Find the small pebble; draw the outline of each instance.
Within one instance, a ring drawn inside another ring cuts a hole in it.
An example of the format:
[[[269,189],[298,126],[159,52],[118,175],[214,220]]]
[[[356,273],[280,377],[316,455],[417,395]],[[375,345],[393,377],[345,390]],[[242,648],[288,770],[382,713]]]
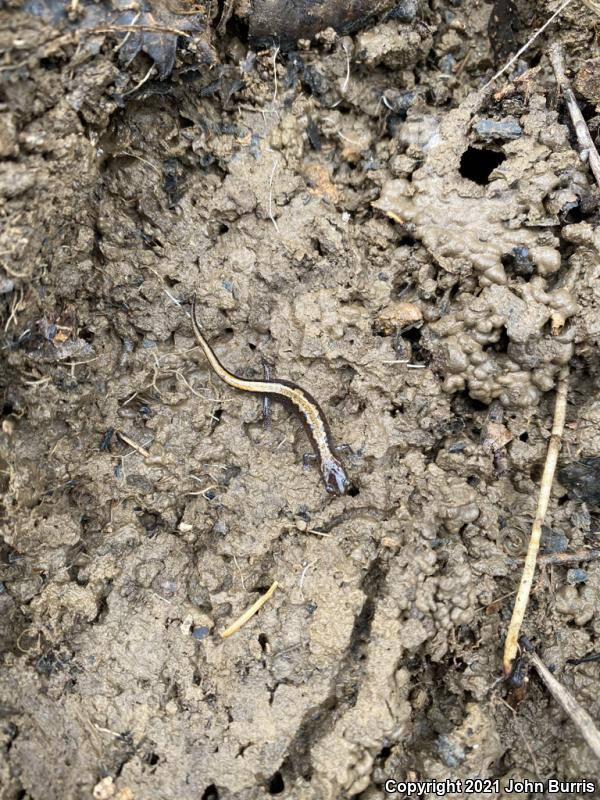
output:
[[[92,793],[94,800],[109,800],[114,797],[116,789],[112,776],[106,776],[95,785],[92,791]]]
[[[479,120],[474,126],[475,133],[480,141],[503,140],[511,140],[518,139],[523,133],[521,126],[515,118],[508,117],[501,121],[486,119]]]
[[[465,759],[465,751],[457,744],[444,735],[440,735],[436,741],[436,745],[438,749],[442,762],[449,768],[453,769],[458,767]]]
[[[192,637],[197,640],[201,640],[205,638],[209,635],[210,631],[209,626],[198,626],[193,628],[192,633]]]
[[[558,553],[565,552],[568,547],[568,539],[562,531],[554,531],[544,526],[542,532],[541,545],[543,552],[550,553]]]
[[[414,20],[417,14],[418,4],[417,0],[402,0],[395,5],[395,7],[388,13],[388,18],[404,21],[410,21]]]
[[[580,568],[573,569],[568,569],[566,577],[567,582],[571,585],[575,585],[581,583],[585,583],[587,579],[587,574],[585,570]]]
[[[438,63],[438,66],[441,72],[446,75],[452,75],[456,64],[456,59],[451,54],[447,54],[440,59]]]

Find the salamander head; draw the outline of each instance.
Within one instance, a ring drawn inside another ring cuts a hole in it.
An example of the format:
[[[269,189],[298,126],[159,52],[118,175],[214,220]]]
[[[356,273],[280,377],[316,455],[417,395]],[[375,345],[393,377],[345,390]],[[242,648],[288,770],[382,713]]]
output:
[[[326,489],[329,493],[341,496],[347,494],[352,487],[349,479],[341,462],[333,456],[331,456],[321,462],[321,470]]]

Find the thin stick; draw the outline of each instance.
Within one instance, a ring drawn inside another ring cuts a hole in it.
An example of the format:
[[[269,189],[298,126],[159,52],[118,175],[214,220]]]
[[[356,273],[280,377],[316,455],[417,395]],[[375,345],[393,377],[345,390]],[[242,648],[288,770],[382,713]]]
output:
[[[119,151],[114,154],[114,157],[122,156],[126,156],[131,158],[136,159],[147,165],[152,169],[159,175],[162,174],[158,167],[148,160],[132,152],[122,150],[124,151]]]
[[[305,565],[301,575],[299,583],[299,587],[300,593],[304,601],[303,586],[308,570],[318,563],[319,559],[318,558]]]
[[[186,496],[201,496],[209,502],[214,498],[208,497],[207,493],[212,490],[218,488],[218,484],[213,484],[206,487],[199,491],[195,492],[185,492]],[[201,479],[194,475],[190,475],[190,477],[197,481],[201,482]]]
[[[115,431],[116,435],[136,451],[145,457],[150,457],[150,453],[143,447],[137,443],[125,434],[118,430]]]
[[[115,53],[119,51],[126,43],[131,36],[133,31],[131,29],[118,45],[114,49]],[[132,20],[132,24],[135,25],[140,17],[141,12],[139,10]]]
[[[333,534],[309,528],[306,532],[325,538],[333,538]]]
[[[23,272],[19,272],[16,270],[14,270],[10,267],[5,262],[1,262],[0,265],[7,273],[11,277],[20,279],[27,278],[31,277],[31,271],[24,270]]]
[[[4,327],[4,331],[7,332],[10,324],[14,321],[16,327],[18,320],[18,312],[20,309],[20,305],[24,295],[22,288],[17,299],[17,294],[14,295],[13,300],[11,304],[10,315],[8,318]]]
[[[526,610],[533,581],[541,536],[541,531],[547,510],[565,422],[568,385],[568,367],[564,367],[559,376],[556,393],[554,417],[539,494],[536,512],[532,527],[528,549],[505,643],[503,661],[504,675],[510,675],[513,661],[517,653],[520,631]]]
[[[269,184],[268,207],[268,213],[269,217],[273,224],[277,232],[279,233],[279,228],[276,220],[273,215],[273,205],[272,201],[273,197],[273,182],[275,174],[277,167],[277,163],[274,159]]]
[[[570,693],[550,672],[535,652],[529,652],[528,658],[537,671],[540,677],[554,698],[569,716],[596,757],[600,759],[600,734],[589,714],[584,710]]]
[[[277,67],[277,63],[276,63],[280,48],[281,47],[277,46],[274,51],[272,60],[273,64],[274,85],[274,89],[271,103],[274,107],[277,98],[278,92]]]
[[[582,159],[587,153],[590,167],[599,187],[600,185],[600,157],[578,105],[576,99],[565,72],[562,48],[559,43],[555,43],[550,47],[549,55],[557,82],[563,94],[575,131],[581,150]]]
[[[233,554],[233,558],[236,568],[238,571],[240,575],[241,582],[243,590],[246,591],[246,589],[243,572],[242,571],[237,560],[237,558],[235,554]]]
[[[340,105],[343,99],[344,94],[348,85],[350,77],[350,55],[345,43],[342,43],[342,47],[346,56],[346,73],[345,78],[343,84],[340,89],[340,94],[342,95],[338,101],[329,108],[333,109]]]
[[[573,0],[565,0],[559,8],[551,16],[533,35],[517,53],[487,82],[483,88],[485,90],[510,68],[531,45],[563,11]]]
[[[82,30],[82,34],[89,34],[131,32],[167,33],[188,38],[191,38],[192,34],[182,30],[165,26],[141,25],[131,24],[129,25],[113,25],[102,27],[94,27]]]
[[[348,85],[350,77],[350,55],[348,50],[346,47],[345,43],[342,43],[342,47],[346,55],[346,72],[345,79],[341,88],[341,93],[344,93]]]
[[[191,317],[190,313],[183,309],[181,302],[174,297],[164,286],[164,278],[156,270],[149,266],[148,268],[159,280],[163,285],[163,291],[176,306],[182,309],[186,316]]]
[[[122,97],[124,97],[134,93],[147,81],[148,81],[152,74],[154,70],[154,65],[153,63],[143,78],[132,88],[122,94]]]
[[[235,633],[243,627],[260,609],[270,598],[278,587],[278,582],[274,581],[270,587],[255,603],[224,631],[220,635],[222,639],[227,638]]]

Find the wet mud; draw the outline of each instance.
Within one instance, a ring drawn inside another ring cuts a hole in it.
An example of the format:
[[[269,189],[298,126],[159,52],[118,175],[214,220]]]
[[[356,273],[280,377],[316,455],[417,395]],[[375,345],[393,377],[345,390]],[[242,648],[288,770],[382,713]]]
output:
[[[541,548],[547,555],[598,546],[599,510],[593,475],[600,455],[600,251],[598,191],[579,153],[541,39],[491,93],[477,91],[518,45],[556,9],[556,3],[410,3],[351,34],[328,29],[290,50],[248,48],[247,9],[195,10],[184,28],[179,7],[111,18],[112,31],[70,16],[16,3],[0,12],[0,276],[2,429],[0,435],[0,797],[4,800],[213,800],[379,798],[386,778],[578,779],[598,775],[598,765],[578,734],[533,676],[515,709],[501,677],[502,647],[532,519],[549,435],[557,375],[570,366],[567,428]],[[540,654],[596,720],[600,719],[599,662],[567,663],[598,651],[600,563],[545,566],[538,574],[524,629]],[[225,367],[245,378],[261,378],[265,361],[274,377],[296,382],[319,400],[355,488],[342,498],[326,493],[301,421],[285,407],[273,403],[265,424],[260,398],[219,382],[195,340],[189,316],[194,295],[201,327]],[[592,136],[598,137],[597,20],[589,7],[573,2],[547,36],[562,41]],[[280,586],[256,617],[229,639],[219,634],[276,581]]]

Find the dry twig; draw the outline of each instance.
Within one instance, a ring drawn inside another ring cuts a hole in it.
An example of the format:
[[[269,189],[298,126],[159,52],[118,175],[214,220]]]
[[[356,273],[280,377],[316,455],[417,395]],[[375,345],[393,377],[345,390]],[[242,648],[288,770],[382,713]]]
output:
[[[138,24],[132,24],[126,25],[117,24],[113,25],[93,27],[81,30],[80,35],[87,34],[115,33],[130,32],[165,33],[188,38],[193,37],[190,32],[171,27],[165,26]]]
[[[274,107],[277,99],[278,91],[277,66],[277,57],[281,48],[278,45],[274,50],[272,59],[273,67],[273,73],[274,87],[272,99],[271,103]]]
[[[483,90],[487,89],[500,77],[528,50],[531,45],[549,26],[573,0],[565,0],[551,16],[530,38],[518,51],[484,86]]]
[[[268,206],[268,213],[269,217],[273,224],[277,232],[279,233],[279,229],[278,224],[273,214],[273,182],[274,178],[277,168],[277,163],[274,158],[269,183]]]
[[[146,457],[150,457],[150,453],[143,447],[137,443],[128,436],[122,432],[117,429],[115,432],[119,438],[143,456]]]
[[[122,97],[130,95],[134,93],[144,85],[150,78],[155,69],[155,65],[153,63],[144,76],[134,87],[123,93]]]
[[[245,625],[260,609],[270,598],[278,587],[278,582],[274,581],[270,587],[255,603],[224,631],[220,633],[221,638],[226,638],[235,633]]]
[[[599,187],[600,185],[600,156],[578,105],[576,99],[565,72],[562,48],[559,43],[554,43],[549,50],[549,55],[557,82],[562,92],[572,121],[583,158],[587,155],[592,172]]]
[[[584,710],[570,693],[552,674],[534,651],[530,651],[527,657],[554,698],[569,716],[578,729],[593,753],[600,759],[600,734],[589,714]]]
[[[527,606],[534,575],[541,537],[541,531],[547,510],[565,422],[568,385],[568,370],[566,366],[560,373],[557,386],[554,417],[539,494],[536,512],[532,527],[528,549],[505,643],[503,660],[504,674],[508,676],[517,653],[520,631]]]
[[[346,73],[345,78],[342,85],[340,89],[340,93],[341,97],[329,108],[333,109],[340,105],[344,98],[345,92],[349,83],[351,66],[350,65],[350,54],[347,47],[346,47],[345,43],[342,43],[342,47],[344,51],[346,58]]]

